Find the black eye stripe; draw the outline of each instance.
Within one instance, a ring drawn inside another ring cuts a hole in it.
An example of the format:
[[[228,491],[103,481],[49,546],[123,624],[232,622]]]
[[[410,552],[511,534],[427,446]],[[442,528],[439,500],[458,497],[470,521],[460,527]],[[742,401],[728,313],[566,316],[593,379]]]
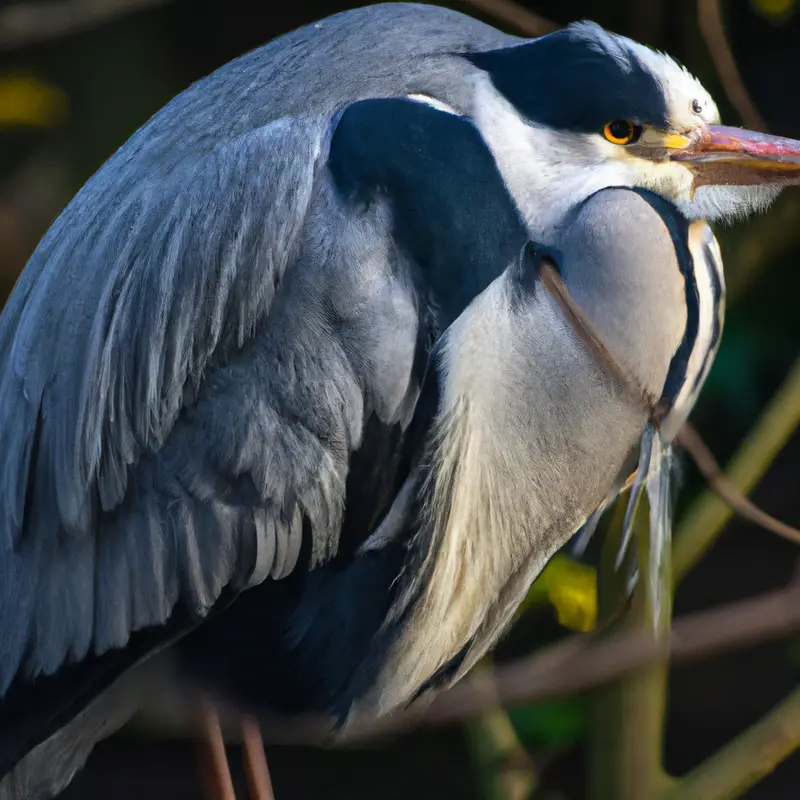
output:
[[[490,51],[465,53],[464,57],[489,74],[495,88],[509,100],[524,117],[551,128],[591,133],[601,130],[612,119],[636,119],[664,129],[669,123],[666,96],[660,83],[627,46],[599,28],[585,26],[561,30],[523,44]]]

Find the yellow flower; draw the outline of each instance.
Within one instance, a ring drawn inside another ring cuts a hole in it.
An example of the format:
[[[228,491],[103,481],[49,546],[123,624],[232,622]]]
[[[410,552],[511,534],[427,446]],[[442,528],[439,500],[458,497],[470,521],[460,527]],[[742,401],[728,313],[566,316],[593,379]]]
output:
[[[8,75],[0,77],[0,127],[28,126],[33,127],[53,127],[63,123],[67,116],[68,106],[66,95],[58,88],[29,75]]]
[[[531,588],[519,611],[518,616],[530,607],[547,602],[554,607],[559,623],[563,626],[574,630],[585,631],[593,630],[596,626],[597,612],[597,583],[596,572],[592,567],[579,563],[564,555],[556,555],[547,565]]]
[[[780,21],[786,19],[795,10],[796,0],[750,0],[752,6],[756,11],[769,18],[776,21]]]

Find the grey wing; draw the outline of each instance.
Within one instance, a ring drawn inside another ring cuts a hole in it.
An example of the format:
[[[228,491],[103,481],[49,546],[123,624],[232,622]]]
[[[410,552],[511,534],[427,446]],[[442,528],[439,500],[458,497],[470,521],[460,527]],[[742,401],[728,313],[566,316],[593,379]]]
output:
[[[360,394],[354,381],[331,387],[333,412],[319,416],[315,432],[299,422],[284,424],[301,392],[291,363],[268,369],[269,353],[255,346],[296,249],[321,159],[326,124],[318,119],[283,119],[228,142],[159,180],[136,181],[137,156],[122,151],[89,182],[50,230],[25,271],[0,320],[0,644],[0,696],[13,684],[57,672],[63,665],[125,645],[133,631],[165,623],[178,605],[197,617],[206,613],[226,586],[243,587],[250,579],[288,572],[298,553],[303,516],[313,523],[315,558],[322,559],[335,549],[349,442],[360,424]],[[258,390],[265,380],[276,388],[272,407]]]

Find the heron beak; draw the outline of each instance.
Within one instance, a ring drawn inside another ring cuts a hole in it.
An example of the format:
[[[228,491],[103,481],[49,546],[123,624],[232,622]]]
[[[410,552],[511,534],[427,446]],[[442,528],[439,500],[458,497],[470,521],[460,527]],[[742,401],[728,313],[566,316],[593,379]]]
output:
[[[669,149],[669,159],[686,164],[695,174],[695,185],[736,185],[741,186],[759,184],[800,184],[800,141],[733,127],[710,125],[703,130],[698,138],[685,139],[686,145]]]

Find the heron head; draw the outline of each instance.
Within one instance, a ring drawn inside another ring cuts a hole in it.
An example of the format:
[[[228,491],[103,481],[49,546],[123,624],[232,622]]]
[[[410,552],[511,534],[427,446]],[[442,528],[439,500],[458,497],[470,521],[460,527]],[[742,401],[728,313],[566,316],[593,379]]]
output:
[[[715,220],[742,216],[766,207],[788,183],[800,183],[800,142],[737,128],[721,126],[717,106],[703,84],[670,57],[590,23],[582,22],[547,36],[519,45],[467,57],[489,76],[475,107],[476,120],[506,173],[515,172],[534,187],[549,182],[548,198],[560,193],[569,206],[607,185],[649,189],[672,201],[687,217]],[[516,116],[516,125],[504,118],[503,104]]]

